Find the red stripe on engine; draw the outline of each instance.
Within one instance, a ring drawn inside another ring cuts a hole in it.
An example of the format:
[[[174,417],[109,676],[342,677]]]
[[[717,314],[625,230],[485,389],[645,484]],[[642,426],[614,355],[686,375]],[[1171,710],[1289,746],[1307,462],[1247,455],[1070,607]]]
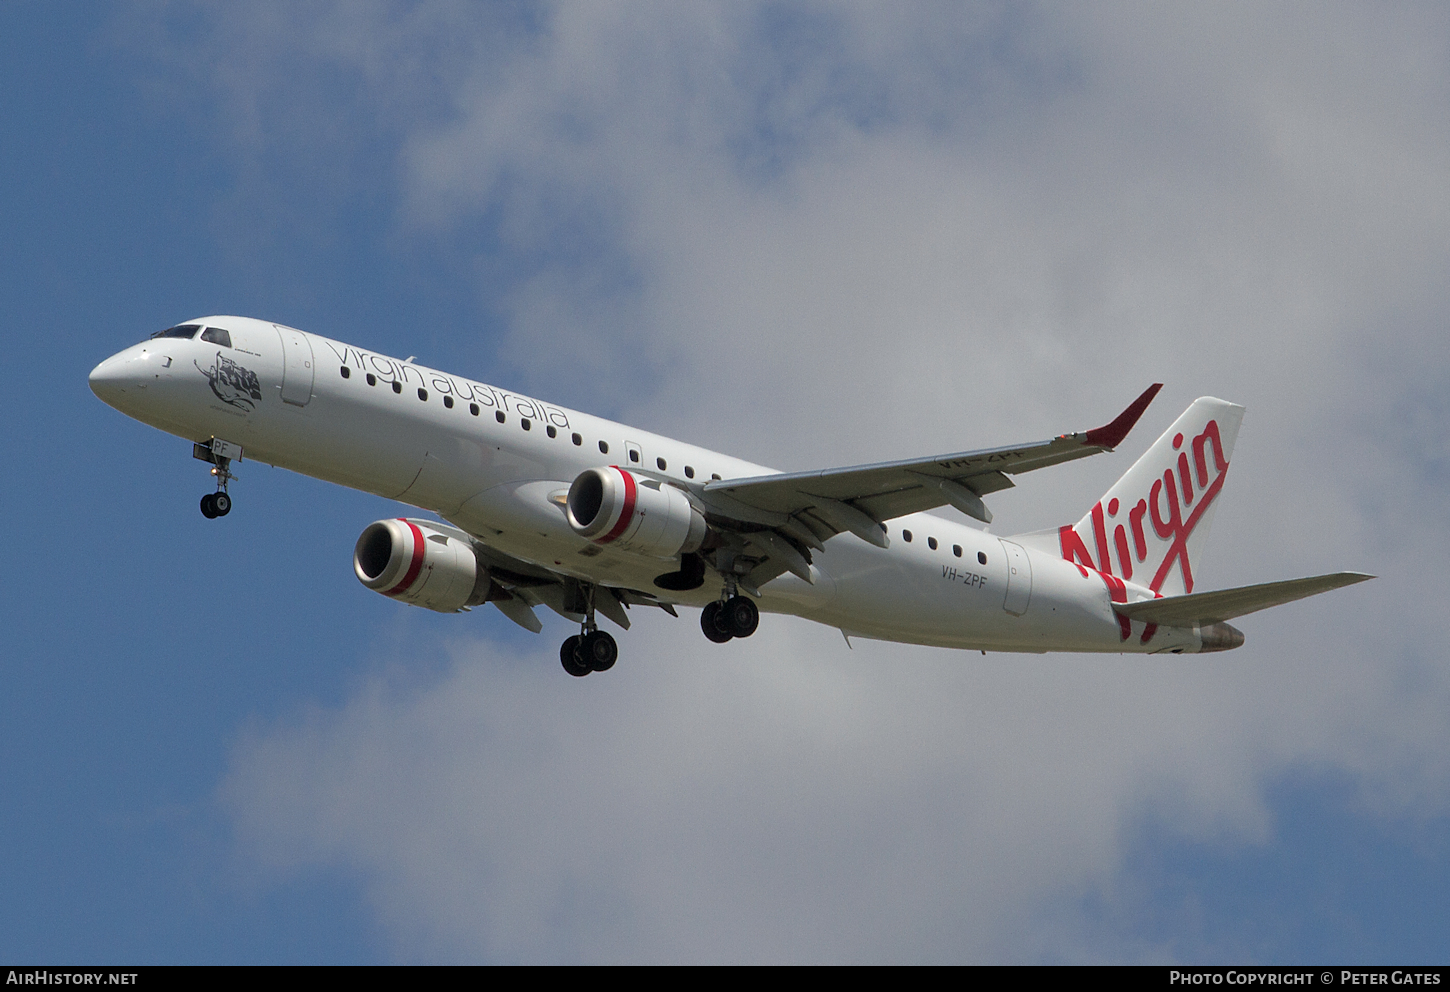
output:
[[[392,589],[387,591],[384,595],[393,596],[400,595],[408,590],[421,571],[425,552],[424,539],[419,528],[404,518],[397,518],[410,528],[413,536],[414,544],[410,566],[402,581]]]
[[[619,472],[624,481],[625,491],[624,506],[619,518],[615,525],[608,534],[595,542],[599,544],[609,543],[619,537],[628,527],[632,519],[636,502],[637,489],[632,474],[615,466],[610,467]]]

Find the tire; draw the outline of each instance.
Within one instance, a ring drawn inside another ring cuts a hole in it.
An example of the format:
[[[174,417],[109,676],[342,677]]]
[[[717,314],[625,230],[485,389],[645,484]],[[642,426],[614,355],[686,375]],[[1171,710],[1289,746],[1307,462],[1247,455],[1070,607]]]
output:
[[[232,505],[229,495],[224,492],[213,493],[212,505],[217,517],[228,515]]]
[[[579,654],[582,662],[596,672],[606,671],[613,667],[618,657],[618,647],[613,637],[605,631],[594,631],[584,637],[581,644]]]
[[[561,664],[566,672],[571,676],[582,677],[591,673],[592,669],[583,662],[580,651],[581,639],[580,635],[573,635],[565,640],[561,646],[560,653]]]
[[[720,601],[712,601],[703,608],[701,616],[701,628],[707,639],[715,643],[725,643],[732,639],[734,635],[723,626],[721,614],[722,610]]]
[[[737,595],[726,602],[721,609],[718,622],[721,627],[730,631],[734,637],[741,638],[749,637],[756,631],[759,621],[759,611],[754,602],[745,596]]]
[[[201,513],[208,519],[215,519],[218,515],[214,505],[213,498],[215,494],[206,494],[201,498],[200,505]]]

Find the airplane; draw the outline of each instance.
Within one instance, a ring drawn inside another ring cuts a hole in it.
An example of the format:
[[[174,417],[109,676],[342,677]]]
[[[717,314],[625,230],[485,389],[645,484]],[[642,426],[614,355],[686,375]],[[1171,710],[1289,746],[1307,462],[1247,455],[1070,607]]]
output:
[[[450,614],[489,604],[526,630],[541,632],[537,606],[547,607],[580,627],[560,645],[560,664],[573,677],[609,670],[619,657],[616,640],[597,622],[601,616],[628,630],[633,608],[698,607],[703,635],[718,644],[754,634],[761,610],[806,618],[856,637],[982,651],[1178,654],[1223,651],[1245,643],[1230,619],[1374,577],[1350,571],[1208,592],[1196,590],[1195,578],[1245,408],[1210,396],[1196,399],[1077,523],[1009,537],[994,536],[983,497],[1014,486],[1014,476],[1117,449],[1162,386],[1154,383],[1107,425],[1026,444],[825,470],[784,472],[269,321],[213,315],[172,326],[98,364],[88,378],[98,398],[132,418],[187,440],[216,480],[200,511],[213,520],[231,512],[232,470],[244,457],[432,511],[439,519],[402,517],[369,523],[353,548],[354,573],[365,587],[404,603]],[[974,522],[928,513],[949,506]]]

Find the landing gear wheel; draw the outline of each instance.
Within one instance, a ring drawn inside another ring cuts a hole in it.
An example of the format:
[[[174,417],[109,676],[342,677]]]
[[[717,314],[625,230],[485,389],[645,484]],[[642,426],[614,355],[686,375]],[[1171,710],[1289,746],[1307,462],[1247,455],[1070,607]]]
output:
[[[200,505],[201,513],[208,519],[214,519],[219,515],[215,505],[214,498],[216,494],[206,494],[201,498]]]
[[[581,677],[588,675],[592,670],[583,660],[580,648],[582,638],[578,635],[573,635],[564,641],[560,650],[560,660],[565,671],[572,676]]]
[[[579,650],[579,658],[595,672],[602,672],[612,668],[618,658],[618,649],[614,638],[605,631],[596,630],[585,635],[582,639]]]
[[[738,595],[726,601],[720,609],[717,622],[720,627],[729,631],[734,637],[741,638],[749,637],[756,631],[759,621],[759,612],[755,603],[746,596]]]
[[[715,643],[725,643],[732,639],[734,635],[722,624],[722,604],[718,601],[712,601],[703,608],[701,616],[701,628],[707,639]]]
[[[216,516],[225,516],[230,512],[231,506],[231,501],[229,495],[225,492],[218,492],[212,495],[212,507]]]

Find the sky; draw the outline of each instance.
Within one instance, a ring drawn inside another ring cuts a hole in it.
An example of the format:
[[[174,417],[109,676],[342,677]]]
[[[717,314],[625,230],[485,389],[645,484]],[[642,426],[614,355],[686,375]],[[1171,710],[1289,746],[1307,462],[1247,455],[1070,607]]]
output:
[[[839,962],[1443,963],[1450,955],[1450,685],[1443,631],[1450,566],[1450,10],[1439,4],[1023,4],[46,3],[0,3],[0,318],[12,372],[0,397],[6,571],[0,692],[0,959],[40,963]],[[767,615],[750,641],[708,645],[693,614],[637,618],[609,675],[571,680],[558,666],[559,617],[533,637],[491,610],[446,617],[376,597],[350,575],[355,536],[398,504],[244,462],[228,518],[206,522],[196,508],[209,479],[184,442],[127,419],[89,394],[85,375],[100,360],[166,325],[217,312],[264,317],[792,471],[1023,442],[1105,423],[1152,381],[1166,387],[1119,452],[1028,476],[988,501],[1002,536],[1074,521],[1194,397],[1213,394],[1248,407],[1199,584],[1215,588],[1350,569],[1378,580],[1242,619],[1247,645],[1231,653],[1184,658],[979,654],[855,640],[797,619]]]

